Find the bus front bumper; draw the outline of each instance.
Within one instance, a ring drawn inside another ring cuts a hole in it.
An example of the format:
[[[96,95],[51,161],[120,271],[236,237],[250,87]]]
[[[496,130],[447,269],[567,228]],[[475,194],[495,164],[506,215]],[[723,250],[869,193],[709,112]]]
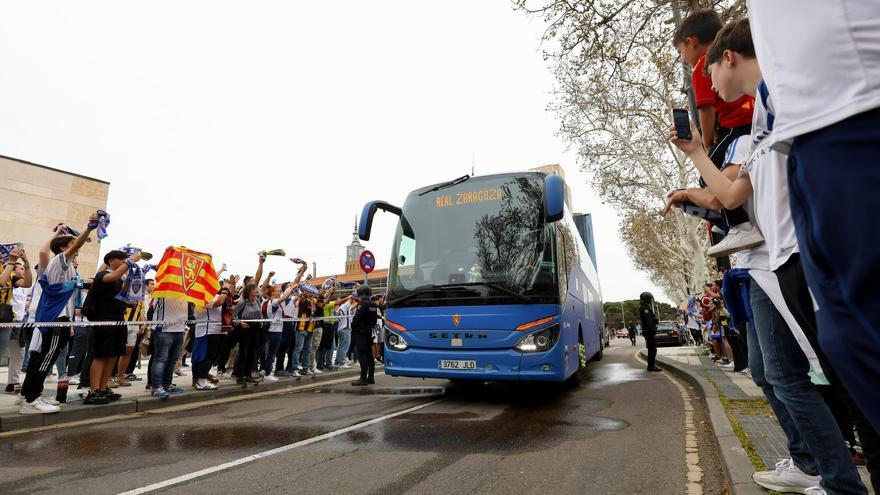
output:
[[[523,353],[513,349],[448,350],[440,349],[410,348],[404,351],[394,351],[386,346],[384,372],[391,376],[490,381],[564,381],[577,367],[577,362],[569,362],[568,352],[563,352],[562,346],[558,344],[550,350],[542,353]],[[441,364],[445,361],[454,361],[460,363],[475,362],[475,369],[442,369]]]

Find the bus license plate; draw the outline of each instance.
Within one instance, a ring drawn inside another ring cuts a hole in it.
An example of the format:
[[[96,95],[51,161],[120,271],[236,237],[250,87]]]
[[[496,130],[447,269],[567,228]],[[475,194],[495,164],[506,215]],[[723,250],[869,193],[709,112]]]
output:
[[[470,370],[474,370],[477,368],[475,360],[441,360],[440,365],[440,369],[449,369]]]

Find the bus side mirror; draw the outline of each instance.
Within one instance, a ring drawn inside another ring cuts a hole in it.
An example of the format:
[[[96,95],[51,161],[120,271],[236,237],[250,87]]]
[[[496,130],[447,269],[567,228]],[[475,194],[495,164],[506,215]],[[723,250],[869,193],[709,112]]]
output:
[[[358,235],[361,240],[365,241],[369,241],[372,226],[373,218],[377,210],[380,209],[384,210],[399,216],[402,214],[402,209],[383,201],[371,201],[366,204],[363,209],[358,228]]]
[[[547,175],[544,180],[544,205],[545,223],[552,223],[562,219],[564,214],[565,196],[565,183],[561,176],[555,175]]]

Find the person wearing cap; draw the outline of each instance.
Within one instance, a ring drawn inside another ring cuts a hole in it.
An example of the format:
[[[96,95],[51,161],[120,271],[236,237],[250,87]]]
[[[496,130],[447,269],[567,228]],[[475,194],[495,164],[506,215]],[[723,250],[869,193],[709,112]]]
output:
[[[85,243],[91,231],[95,229],[99,223],[97,213],[92,213],[89,218],[86,230],[77,237],[56,233],[39,251],[39,298],[35,292],[30,306],[35,307],[33,317],[36,322],[57,322],[54,326],[34,327],[29,344],[29,356],[25,378],[21,388],[22,404],[18,414],[47,414],[60,412],[60,408],[54,400],[41,398],[47,376],[62,350],[67,346],[72,330],[70,326],[65,326],[63,322],[69,322],[74,317],[75,305],[74,294],[76,287],[77,273],[73,263],[80,249]]]
[[[639,312],[641,323],[641,332],[647,346],[648,354],[648,358],[647,371],[663,371],[655,365],[657,351],[656,340],[657,325],[659,322],[653,310],[654,296],[649,292],[643,292],[640,296],[640,308]]]
[[[89,373],[90,392],[82,403],[88,405],[103,405],[122,396],[110,392],[108,384],[114,365],[119,357],[124,354],[128,335],[128,328],[126,325],[92,326],[89,353],[92,357]],[[135,252],[131,257],[121,250],[113,250],[104,255],[104,263],[108,268],[95,276],[89,296],[93,302],[93,308],[89,316],[91,321],[123,321],[127,307],[125,303],[115,298],[122,290],[124,275],[128,272],[130,265],[136,263],[140,258],[140,252]]]
[[[352,341],[358,353],[358,359],[361,371],[359,380],[352,382],[352,386],[364,386],[375,383],[374,378],[375,362],[372,355],[372,330],[378,320],[378,308],[371,300],[371,289],[365,285],[360,285],[355,293],[361,302],[352,319],[351,325],[352,329]]]

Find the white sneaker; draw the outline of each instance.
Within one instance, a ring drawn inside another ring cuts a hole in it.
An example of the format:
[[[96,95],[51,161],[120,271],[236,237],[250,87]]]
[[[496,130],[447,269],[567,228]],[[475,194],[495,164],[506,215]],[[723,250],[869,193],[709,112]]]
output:
[[[348,363],[344,364],[337,367],[344,369],[347,369],[353,367]]]
[[[736,226],[732,226],[727,234],[722,241],[708,249],[707,255],[711,257],[720,257],[755,247],[764,243],[764,239],[758,228],[748,223],[743,223]]]
[[[317,375],[318,375],[322,373],[322,371],[316,368],[312,368],[309,370],[312,374]]]
[[[295,370],[291,373],[291,377],[301,377],[302,375],[299,370]]]
[[[24,402],[19,412],[19,414],[27,415],[56,413],[60,411],[60,407],[48,404],[42,401],[38,398],[31,402]]]
[[[264,378],[266,381],[271,382],[277,382],[278,380],[279,379],[270,374],[271,375],[265,375]]]
[[[59,380],[58,376],[56,375],[51,375],[46,377],[45,383],[57,383]]]
[[[54,399],[48,397],[42,396],[44,397],[39,397],[34,401],[39,401],[45,404],[47,404],[53,406],[59,406],[60,402]]]
[[[725,234],[724,230],[713,224],[711,228],[711,231],[714,233],[721,235],[725,235]]]
[[[827,495],[827,492],[820,486],[815,486],[813,487],[807,488],[803,493],[807,495]]]
[[[733,370],[735,366],[733,362],[731,362],[727,364],[722,364],[721,367],[722,368],[726,370]]]
[[[77,373],[77,375],[72,376],[69,381],[69,385],[79,385],[80,383],[80,377]]]
[[[806,474],[794,465],[792,459],[784,459],[776,463],[774,470],[754,473],[752,477],[757,484],[769,490],[785,493],[815,494],[817,495],[825,493],[818,485],[821,479],[819,475],[814,476]],[[822,491],[814,491],[817,489]]]

